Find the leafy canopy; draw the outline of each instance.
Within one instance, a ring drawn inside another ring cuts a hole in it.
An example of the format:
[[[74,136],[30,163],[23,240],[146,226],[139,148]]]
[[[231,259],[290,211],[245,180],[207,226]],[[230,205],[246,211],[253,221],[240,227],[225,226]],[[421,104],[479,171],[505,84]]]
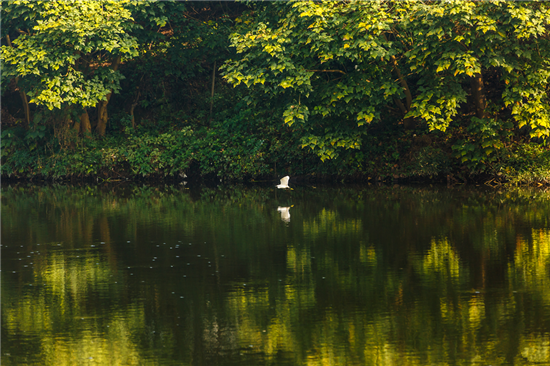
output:
[[[253,10],[239,19],[240,24],[230,39],[239,56],[224,64],[225,79],[234,86],[243,85],[281,103],[281,117],[287,125],[308,131],[301,144],[311,147],[324,159],[337,157],[339,149],[359,148],[371,122],[392,121],[413,118],[424,123],[429,129],[445,131],[455,120],[472,116],[470,105],[476,104],[483,118],[497,119],[503,111],[510,112],[518,127],[528,126],[532,136],[548,136],[550,132],[550,102],[548,94],[550,78],[550,8],[547,3],[490,1],[486,2],[449,1],[443,2],[415,2],[349,1],[304,2],[297,1],[256,4]],[[485,75],[492,83],[477,95],[473,93],[472,81],[482,85]]]
[[[100,100],[104,100],[109,93],[119,91],[122,75],[111,67],[115,59],[124,60],[136,56],[137,41],[128,33],[134,26],[128,4],[129,0],[115,1],[18,1],[2,3],[2,28],[13,38],[12,45],[2,45],[2,79],[3,83],[15,77],[19,78],[19,84],[31,98],[30,102],[52,109],[59,109],[66,105],[77,105],[83,108],[95,106]]]

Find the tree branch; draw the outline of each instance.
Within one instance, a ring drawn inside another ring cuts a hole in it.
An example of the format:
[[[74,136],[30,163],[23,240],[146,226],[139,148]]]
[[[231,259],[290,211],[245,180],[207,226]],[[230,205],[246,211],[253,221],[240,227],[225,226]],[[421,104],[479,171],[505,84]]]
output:
[[[306,70],[304,71],[313,72],[326,72],[341,73],[345,75],[346,73],[344,71],[338,70]]]
[[[404,115],[406,115],[408,111],[407,110],[401,101],[397,97],[393,97],[393,98],[395,102],[398,106]]]
[[[399,79],[400,83],[404,90],[406,98],[406,109],[409,110],[411,106],[412,102],[412,96],[409,88],[407,83],[402,74],[398,66],[395,56],[391,56],[391,61]]]

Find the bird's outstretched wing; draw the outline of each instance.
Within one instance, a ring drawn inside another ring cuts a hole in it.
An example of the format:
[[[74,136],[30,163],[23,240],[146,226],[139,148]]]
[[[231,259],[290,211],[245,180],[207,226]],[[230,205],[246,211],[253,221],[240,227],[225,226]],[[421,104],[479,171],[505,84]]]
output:
[[[290,178],[289,176],[286,176],[282,178],[281,179],[280,181],[281,185],[287,186],[288,184],[288,182]]]

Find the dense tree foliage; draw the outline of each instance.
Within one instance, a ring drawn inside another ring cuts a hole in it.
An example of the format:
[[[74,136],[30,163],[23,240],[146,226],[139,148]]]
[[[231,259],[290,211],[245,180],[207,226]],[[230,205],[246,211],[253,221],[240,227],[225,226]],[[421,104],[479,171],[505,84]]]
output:
[[[266,177],[274,174],[397,177],[486,174],[510,181],[549,181],[550,159],[547,144],[550,133],[550,6],[546,2],[379,2],[269,2],[247,3],[95,1],[13,1],[2,3],[2,174],[21,177],[102,176],[175,176],[190,172],[195,175],[239,179]]]
[[[481,145],[473,147],[489,155],[503,144],[493,137],[510,128],[506,122],[514,121],[517,127],[529,126],[531,136],[541,137],[550,135],[550,100],[547,92],[550,79],[550,6],[541,3],[475,2],[458,1],[437,3],[409,2],[300,2],[261,5],[240,20],[242,25],[232,37],[232,44],[242,56],[226,65],[226,79],[237,86],[241,83],[270,95],[284,94],[286,98],[284,121],[290,125],[296,122],[305,123],[311,134],[304,139],[303,144],[317,150],[323,159],[337,156],[338,148],[359,148],[370,122],[386,122],[413,118],[433,129],[444,131],[455,121],[460,125],[471,126]],[[463,154],[463,160],[477,160],[474,156]],[[469,146],[461,143],[465,153]]]
[[[120,63],[137,55],[137,40],[128,33],[133,26],[130,10],[125,7],[128,2],[111,1],[95,2],[55,2],[45,1],[29,2],[15,1],[3,5],[3,29],[8,29],[5,35],[8,45],[2,47],[3,67],[2,71],[3,85],[9,84],[10,79],[17,78],[18,86],[22,92],[24,104],[31,103],[45,107],[49,110],[60,110],[64,112],[61,121],[65,120],[71,110],[76,111],[80,118],[77,127],[82,123],[83,132],[89,133],[91,128],[85,108],[98,106],[99,116],[97,128],[100,135],[104,135],[107,121],[107,104],[112,93],[120,91],[120,80],[124,77],[117,69]],[[10,39],[10,31],[20,33],[12,42]],[[30,122],[29,107],[25,105],[27,123]],[[24,93],[31,98],[27,102]]]

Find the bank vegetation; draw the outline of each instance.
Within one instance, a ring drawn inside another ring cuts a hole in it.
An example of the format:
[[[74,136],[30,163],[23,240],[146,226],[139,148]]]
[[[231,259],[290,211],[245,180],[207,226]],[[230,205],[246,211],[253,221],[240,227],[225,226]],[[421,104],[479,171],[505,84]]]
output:
[[[410,1],[284,2],[12,1],[2,3],[2,128],[1,171],[3,179],[205,179],[233,181],[263,180],[288,175],[304,179],[373,180],[445,180],[452,184],[476,181],[491,184],[550,184],[550,2],[459,1],[435,2]]]

